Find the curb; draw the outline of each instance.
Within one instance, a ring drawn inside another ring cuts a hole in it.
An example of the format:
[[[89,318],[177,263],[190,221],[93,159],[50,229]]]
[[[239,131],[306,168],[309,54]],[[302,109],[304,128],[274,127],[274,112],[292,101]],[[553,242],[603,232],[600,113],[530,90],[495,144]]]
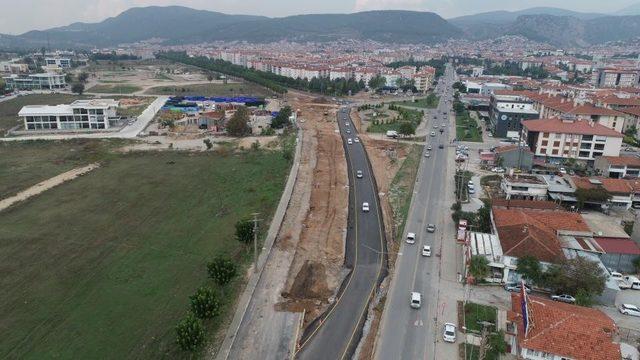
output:
[[[302,142],[302,130],[298,129],[296,139],[297,141],[293,164],[289,173],[285,187],[271,223],[264,243],[261,251],[258,257],[258,272],[253,273],[250,277],[237,305],[233,319],[228,329],[223,342],[215,357],[216,360],[226,360],[229,356],[236,337],[239,331],[247,309],[260,279],[278,233],[289,205],[295,183],[296,183],[300,162]]]

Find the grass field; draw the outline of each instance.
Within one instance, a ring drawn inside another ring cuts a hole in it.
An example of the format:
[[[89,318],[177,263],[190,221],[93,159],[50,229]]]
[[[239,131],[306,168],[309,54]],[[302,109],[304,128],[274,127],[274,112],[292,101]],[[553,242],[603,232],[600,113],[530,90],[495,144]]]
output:
[[[36,141],[14,142],[0,142],[0,193],[0,199],[13,195],[41,181],[77,167],[85,165],[98,160],[106,160],[115,156],[107,150],[124,142],[121,141],[79,140],[70,140],[68,141]]]
[[[73,102],[74,100],[88,98],[85,96],[81,96],[66,94],[31,94],[29,95],[22,96],[9,100],[0,102],[0,136],[4,135],[6,131],[15,126],[20,124],[17,114],[22,107],[26,105],[54,105]]]
[[[399,239],[404,230],[404,226],[407,218],[414,184],[418,169],[421,155],[423,151],[424,146],[420,145],[410,145],[408,154],[395,176],[390,185],[389,198],[393,213],[393,220],[396,226],[396,232],[395,237]]]
[[[228,84],[208,83],[203,84],[172,86],[160,86],[151,88],[146,91],[145,94],[162,95],[172,95],[193,96],[197,95],[206,96],[254,96],[261,97],[272,96],[273,93],[263,87],[249,83],[232,83]]]
[[[478,304],[469,302],[465,306],[465,325],[468,330],[473,331],[480,332],[482,329],[482,325],[478,322],[487,321],[496,324],[497,318],[497,310],[495,307],[483,305]]]
[[[398,112],[398,119],[377,119],[370,124],[367,128],[367,132],[372,133],[384,133],[390,130],[398,131],[402,122],[408,122],[412,124],[414,128],[417,128],[422,120],[422,111],[390,105],[391,109]]]
[[[407,106],[421,108],[436,108],[439,101],[439,97],[434,94],[430,94],[430,95],[424,98],[419,98],[414,101],[408,100],[393,102],[393,104],[404,106]]]
[[[264,224],[268,224],[282,191],[289,165],[280,152],[253,152],[225,155],[213,153],[150,152],[119,155],[91,173],[48,191],[31,200],[4,211],[0,218],[0,286],[3,295],[0,304],[0,357],[36,359],[49,358],[154,358],[189,358],[188,354],[177,351],[174,326],[188,311],[188,298],[199,286],[212,283],[207,279],[205,264],[218,254],[228,254],[244,265],[249,255],[233,237],[235,221],[258,211]],[[224,291],[223,317],[207,323],[209,336],[228,318],[242,281],[237,281]]]
[[[142,90],[140,87],[133,85],[126,85],[96,85],[86,90],[86,92],[95,93],[105,93],[126,94],[130,94]]]

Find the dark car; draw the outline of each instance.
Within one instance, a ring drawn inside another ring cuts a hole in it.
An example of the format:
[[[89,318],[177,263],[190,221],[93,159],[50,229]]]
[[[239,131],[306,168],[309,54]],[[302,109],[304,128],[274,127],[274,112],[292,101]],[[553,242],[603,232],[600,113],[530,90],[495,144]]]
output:
[[[441,143],[439,146],[439,149],[443,149],[444,147]]]

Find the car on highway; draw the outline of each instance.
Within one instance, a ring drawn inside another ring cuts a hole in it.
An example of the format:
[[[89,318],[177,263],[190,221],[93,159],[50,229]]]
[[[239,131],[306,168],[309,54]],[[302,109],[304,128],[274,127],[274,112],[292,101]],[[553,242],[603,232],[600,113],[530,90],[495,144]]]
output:
[[[433,233],[435,232],[436,228],[435,224],[428,224],[426,229],[427,229],[428,232]]]
[[[435,129],[439,128],[438,127],[438,124],[434,124],[433,127]]]
[[[521,283],[507,283],[503,286],[506,291],[513,292],[519,292],[522,290],[521,285]],[[532,292],[531,291],[531,287],[530,289],[529,285],[525,284],[525,291],[528,293]]]
[[[346,133],[349,134],[351,134],[351,131],[348,129],[346,129]]]
[[[363,174],[362,170],[357,170],[356,173],[356,177],[359,178],[363,178]]]
[[[361,140],[357,137],[355,137],[354,140],[355,143],[359,143],[360,141]]]
[[[422,256],[429,257],[431,256],[431,247],[428,245],[424,245],[422,251]]]
[[[411,307],[415,309],[419,309],[421,306],[421,294],[418,292],[411,292],[410,305]]]
[[[622,303],[618,308],[619,312],[625,315],[635,316],[640,317],[640,310],[636,305],[630,304],[626,304]]]
[[[561,294],[557,295],[551,295],[550,298],[555,301],[563,302],[572,304],[576,302],[576,300],[573,296],[566,294]]]
[[[428,145],[426,149],[429,151],[433,150],[432,149],[432,146],[430,145]]]
[[[436,135],[435,132],[432,131],[430,134],[430,136],[434,137]]]
[[[441,149],[443,149],[445,147],[441,144],[439,144],[438,148]]]
[[[442,123],[441,127],[444,128],[446,127],[446,124],[444,123]]]
[[[430,157],[430,152],[427,151],[424,156],[428,158]]]
[[[348,126],[346,127],[350,126],[349,122],[345,122],[345,126]],[[345,120],[346,120],[346,119],[345,118]]]
[[[444,326],[443,335],[443,339],[445,342],[449,342],[454,343],[456,340],[456,327],[454,324],[450,323],[445,323]]]
[[[363,202],[362,207],[362,211],[365,212],[369,212],[370,208],[369,207],[369,203],[367,202]]]
[[[406,241],[409,244],[413,244],[415,243],[416,235],[415,233],[410,232],[407,234]]]
[[[348,138],[347,141],[348,144],[351,145],[353,144],[353,142],[351,138]]]

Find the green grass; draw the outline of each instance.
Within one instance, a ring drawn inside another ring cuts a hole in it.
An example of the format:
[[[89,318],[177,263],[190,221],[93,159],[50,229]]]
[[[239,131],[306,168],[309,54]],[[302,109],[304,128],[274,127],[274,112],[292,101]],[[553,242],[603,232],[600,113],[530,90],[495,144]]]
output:
[[[373,122],[372,120],[367,128],[367,132],[372,133],[384,133],[387,131],[392,130],[399,131],[401,122],[410,122],[416,129],[422,120],[422,111],[409,109],[391,105],[391,110],[394,110],[398,112],[398,119],[395,118],[391,119],[380,119],[380,115]]]
[[[81,96],[66,94],[31,94],[29,95],[22,96],[9,100],[0,102],[0,136],[2,136],[10,129],[17,125],[21,125],[20,119],[17,115],[21,108],[26,105],[48,105],[67,104],[73,102],[74,100],[87,98],[87,96]]]
[[[235,222],[253,212],[261,212],[262,224],[268,224],[282,191],[289,165],[280,152],[251,152],[223,155],[216,153],[149,152],[119,155],[91,173],[46,192],[33,199],[4,211],[0,217],[0,285],[3,296],[0,305],[0,357],[33,359],[52,358],[154,358],[188,358],[186,354],[176,349],[174,326],[188,311],[188,297],[201,285],[212,285],[206,274],[206,263],[218,254],[228,254],[244,266],[250,256],[233,237]],[[237,280],[224,291],[223,317],[207,322],[208,338],[229,321],[236,296],[241,289],[242,281]]]
[[[432,109],[437,107],[439,101],[439,97],[434,94],[430,94],[430,95],[424,98],[420,98],[413,100],[415,101],[408,100],[393,102],[393,104],[402,106],[406,106],[422,108],[427,108]]]
[[[456,114],[456,138],[460,141],[479,142],[483,141],[481,133],[477,123],[474,119],[470,117],[469,113],[465,110],[462,114]]]
[[[167,80],[172,81],[173,79],[164,73],[162,72],[160,72],[155,74],[154,78],[158,80]]]
[[[232,83],[228,84],[208,83],[201,84],[177,86],[160,86],[151,88],[146,91],[145,94],[164,95],[170,95],[193,96],[199,95],[204,96],[252,96],[262,97],[271,96],[273,93],[263,87],[249,83]]]
[[[395,236],[398,240],[403,232],[410,205],[412,195],[421,155],[423,151],[424,146],[420,145],[410,145],[408,154],[395,176],[390,185],[390,193],[389,197],[391,206],[393,211],[393,219],[395,226]]]
[[[482,325],[477,322],[487,321],[496,324],[497,318],[497,309],[492,306],[487,306],[469,302],[465,306],[465,326],[468,331],[473,331],[480,332],[482,329]]]
[[[93,93],[106,93],[125,94],[129,94],[143,90],[140,87],[132,85],[96,85],[86,90],[86,92]]]

